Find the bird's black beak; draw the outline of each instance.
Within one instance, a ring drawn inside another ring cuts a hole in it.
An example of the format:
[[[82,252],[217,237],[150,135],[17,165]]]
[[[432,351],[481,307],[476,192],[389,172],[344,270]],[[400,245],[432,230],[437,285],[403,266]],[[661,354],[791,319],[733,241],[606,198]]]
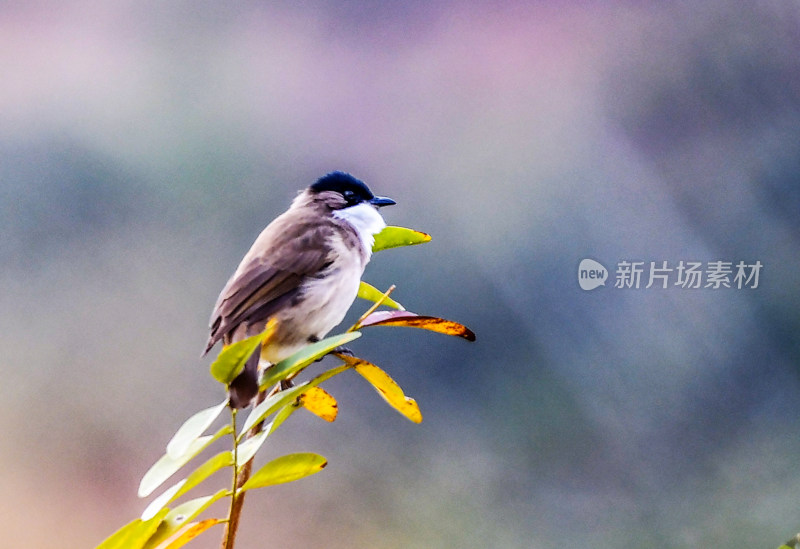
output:
[[[397,203],[395,201],[387,197],[375,196],[368,202],[378,208],[385,206],[394,205]]]

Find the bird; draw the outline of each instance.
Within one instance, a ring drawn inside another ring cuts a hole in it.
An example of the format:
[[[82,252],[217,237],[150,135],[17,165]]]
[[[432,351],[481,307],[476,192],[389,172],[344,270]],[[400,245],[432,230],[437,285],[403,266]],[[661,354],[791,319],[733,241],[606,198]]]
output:
[[[263,332],[268,322],[273,322],[273,331],[247,361],[243,371],[229,384],[229,405],[235,409],[246,408],[259,392],[258,376],[260,369],[283,360],[310,343],[317,342],[342,321],[356,297],[363,272],[371,257],[374,236],[387,225],[378,209],[397,203],[390,198],[374,195],[366,184],[349,173],[334,171],[320,178],[296,196],[287,210],[269,223],[256,239],[220,293],[209,321],[210,334],[203,356],[220,340],[227,345]]]

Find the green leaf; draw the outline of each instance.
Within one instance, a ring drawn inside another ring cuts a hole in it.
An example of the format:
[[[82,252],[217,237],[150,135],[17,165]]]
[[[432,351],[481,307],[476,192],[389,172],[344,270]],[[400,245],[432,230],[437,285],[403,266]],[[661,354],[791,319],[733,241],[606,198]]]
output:
[[[249,438],[239,445],[237,452],[237,463],[236,465],[239,469],[251,459],[252,459],[263,444],[270,432],[270,426],[267,426],[264,430],[253,437]]]
[[[346,370],[350,368],[350,366],[345,364],[346,365],[341,365],[331,369],[311,379],[308,384],[310,386],[317,386],[331,378]],[[336,354],[337,357],[348,356]]]
[[[145,521],[148,520],[162,511],[186,482],[185,478],[166,490],[152,501],[145,509],[140,518]]]
[[[287,404],[278,412],[270,423],[266,425],[262,431],[253,437],[247,439],[239,445],[237,455],[237,467],[241,468],[245,464],[252,459],[263,444],[268,436],[274,432],[283,422],[292,413],[298,408],[293,403]]]
[[[95,549],[141,549],[157,529],[162,520],[167,515],[168,511],[166,509],[148,521],[137,519],[124,526],[101,543]]]
[[[305,391],[309,385],[307,382],[279,392],[269,397],[252,409],[240,431],[239,438],[243,437],[252,427],[287,404],[295,399]]]
[[[322,373],[308,382],[308,385],[312,387],[317,387],[321,383],[327,381],[334,376],[338,375],[345,371],[351,369],[346,363],[345,365],[332,368],[326,372]],[[341,360],[341,357],[348,355],[341,355],[337,354],[336,356]]]
[[[191,442],[185,453],[179,456],[171,456],[168,454],[163,455],[145,474],[141,480],[138,493],[139,497],[147,497],[165,481],[213,442],[223,436],[231,433],[232,429],[230,425],[225,425],[213,435],[208,435],[200,437]]]
[[[196,469],[184,479],[172,486],[152,502],[143,513],[142,518],[146,519],[153,515],[169,503],[177,499],[201,483],[216,472],[224,467],[228,467],[233,466],[233,457],[231,451],[224,451],[212,457]]]
[[[242,487],[241,491],[295,481],[320,471],[327,465],[327,461],[323,456],[312,453],[297,453],[280,457],[268,463],[256,472],[251,477]]]
[[[215,494],[194,499],[186,502],[173,508],[165,517],[161,526],[175,526],[176,530],[185,525],[192,520],[218,500],[229,495],[229,490],[225,489],[221,489]]]
[[[316,386],[330,378],[350,368],[346,365],[333,368],[324,373],[317,376],[308,382],[303,383],[289,389],[281,391],[269,397],[257,406],[251,410],[240,432],[239,436],[240,440],[253,426],[279,410],[296,399],[311,387]],[[274,431],[280,423],[277,423],[277,417],[270,431]],[[280,422],[286,419],[282,418]]]
[[[225,346],[214,361],[210,366],[211,375],[218,381],[228,386],[238,375],[242,370],[246,362],[255,351],[260,344],[274,332],[276,324],[271,320],[263,332],[232,344]]]
[[[186,477],[185,482],[171,500],[177,499],[218,471],[223,468],[234,466],[232,451],[223,451],[209,459],[196,469],[188,476]]]
[[[392,226],[387,226],[379,233],[375,235],[372,251],[375,252],[387,249],[413,245],[424,243],[431,240],[431,236],[425,233],[402,227]]]
[[[326,355],[336,348],[356,339],[361,336],[360,332],[355,331],[329,337],[315,343],[308,345],[296,353],[274,365],[266,369],[260,381],[260,388],[268,387],[292,374],[298,372],[316,360]]]
[[[220,414],[227,405],[227,399],[218,405],[198,412],[189,418],[178,430],[168,444],[166,449],[169,456],[174,457],[183,455],[188,449],[192,442],[201,436]]]
[[[275,416],[273,420],[269,425],[267,430],[270,434],[276,430],[280,425],[298,409],[298,406],[294,403],[290,403],[283,407]]]
[[[382,305],[385,305],[392,308],[400,310],[406,310],[403,306],[389,297],[388,296],[384,297],[384,293],[373,286],[361,280],[358,292],[357,297],[376,303],[380,301]]]
[[[270,423],[266,425],[264,430],[270,435],[276,430],[296,411],[300,408],[299,401],[306,392],[314,387],[310,385],[305,385],[299,396],[292,401],[285,405],[277,412]]]
[[[153,536],[144,544],[144,549],[154,549],[167,539],[186,526],[196,517],[216,501],[228,495],[228,490],[223,489],[212,495],[199,498],[188,501],[170,510],[166,515]]]

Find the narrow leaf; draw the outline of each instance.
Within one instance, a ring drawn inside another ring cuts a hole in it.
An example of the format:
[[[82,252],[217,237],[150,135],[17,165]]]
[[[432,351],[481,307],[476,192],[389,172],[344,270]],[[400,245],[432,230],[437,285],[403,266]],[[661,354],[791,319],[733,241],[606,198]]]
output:
[[[159,514],[174,497],[186,482],[185,478],[169,488],[157,497],[146,507],[141,516],[142,521],[146,521]]]
[[[299,406],[294,402],[293,402],[286,405],[279,411],[275,415],[272,422],[271,421],[266,430],[270,435],[273,432],[297,410]]]
[[[267,398],[261,403],[252,409],[240,431],[239,438],[243,437],[252,427],[280,409],[288,403],[294,400],[308,388],[307,382],[279,392]]]
[[[95,549],[141,549],[156,530],[168,511],[163,509],[159,514],[147,521],[137,519],[124,526],[101,543]]]
[[[268,324],[265,330],[261,333],[224,347],[218,356],[210,366],[211,375],[218,381],[228,386],[243,369],[246,362],[255,351],[260,344],[274,333],[276,327],[276,323],[273,318]]]
[[[308,383],[309,386],[319,386],[320,384],[350,368],[350,365],[345,364],[331,369],[311,379]],[[345,356],[349,355],[343,355],[337,354],[336,357]]]
[[[260,381],[260,386],[263,388],[268,387],[290,375],[295,374],[316,360],[326,355],[336,348],[356,339],[361,336],[360,332],[355,331],[329,337],[305,347],[291,356],[266,369]]]
[[[300,404],[308,411],[329,422],[335,421],[338,413],[338,406],[337,402],[333,396],[323,389],[319,387],[312,387],[300,396]]]
[[[389,404],[412,422],[419,423],[422,421],[422,415],[418,405],[414,399],[406,396],[403,392],[401,387],[383,370],[377,366],[367,361],[355,357],[341,356],[340,358],[352,367],[363,377],[369,382],[384,399]]]
[[[253,458],[265,441],[270,432],[270,426],[268,426],[263,431],[245,441],[239,445],[237,452],[237,467],[241,467]]]
[[[122,527],[99,544],[95,549],[114,549],[128,547],[128,542],[134,539],[137,535],[138,531],[142,529],[143,521],[139,518],[138,518]],[[132,542],[131,546],[136,546],[136,544]]]
[[[394,226],[387,226],[379,233],[375,235],[372,251],[375,252],[387,249],[413,245],[427,242],[431,240],[431,236],[425,233],[402,227]]]
[[[406,311],[379,311],[371,314],[360,323],[360,327],[377,326],[400,326],[424,329],[439,333],[461,337],[469,341],[475,341],[476,337],[474,333],[465,326],[456,322],[436,317],[426,316],[422,316]]]
[[[172,501],[180,497],[204,481],[222,468],[233,466],[233,456],[231,451],[223,451],[209,459],[187,476],[180,488],[169,501]]]
[[[399,303],[389,297],[384,297],[383,292],[382,292],[373,286],[361,280],[357,296],[368,301],[376,302],[380,301],[382,305],[385,305],[392,308],[400,310],[405,310],[405,308]]]
[[[224,451],[207,460],[184,479],[180,481],[168,489],[151,503],[143,513],[142,518],[144,520],[154,515],[169,503],[177,499],[201,483],[223,467],[228,467],[233,466],[233,457],[231,451]]]
[[[228,490],[223,489],[212,495],[191,500],[175,507],[167,513],[154,535],[148,540],[143,549],[154,549],[169,538],[188,525],[191,521],[215,502],[229,494]]]
[[[268,463],[256,472],[251,477],[242,487],[241,491],[295,481],[321,471],[327,464],[327,460],[322,456],[312,453],[297,453],[280,457]]]
[[[194,524],[163,549],[178,549],[184,546],[189,542],[210,528],[218,524],[225,522],[225,520],[216,518],[211,518]]]
[[[192,442],[201,436],[220,414],[227,405],[227,399],[218,405],[198,412],[189,418],[178,430],[168,444],[166,449],[169,456],[176,457],[183,455],[188,449]]]
[[[141,480],[138,493],[139,497],[147,497],[165,481],[213,442],[223,436],[231,433],[231,425],[225,425],[213,435],[208,435],[200,437],[191,442],[185,453],[179,456],[174,457],[167,454],[163,455],[145,474]]]
[[[346,365],[333,368],[313,378],[309,381],[298,385],[289,389],[279,392],[266,399],[252,410],[245,422],[239,435],[240,439],[256,424],[262,421],[272,414],[280,410],[297,399],[302,393],[308,390],[308,388],[316,386],[336,375],[350,368]],[[277,416],[271,428],[270,432],[274,431],[279,424]],[[280,422],[284,421],[289,414],[287,414]]]

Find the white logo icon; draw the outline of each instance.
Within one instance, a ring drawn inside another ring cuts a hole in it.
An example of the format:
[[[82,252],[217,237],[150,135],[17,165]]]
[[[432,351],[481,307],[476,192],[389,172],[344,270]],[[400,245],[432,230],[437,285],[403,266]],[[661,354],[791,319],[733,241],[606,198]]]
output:
[[[596,261],[587,258],[582,260],[578,268],[578,280],[580,287],[584,290],[592,290],[600,286],[604,286],[605,282],[608,277],[608,271],[603,265]]]

